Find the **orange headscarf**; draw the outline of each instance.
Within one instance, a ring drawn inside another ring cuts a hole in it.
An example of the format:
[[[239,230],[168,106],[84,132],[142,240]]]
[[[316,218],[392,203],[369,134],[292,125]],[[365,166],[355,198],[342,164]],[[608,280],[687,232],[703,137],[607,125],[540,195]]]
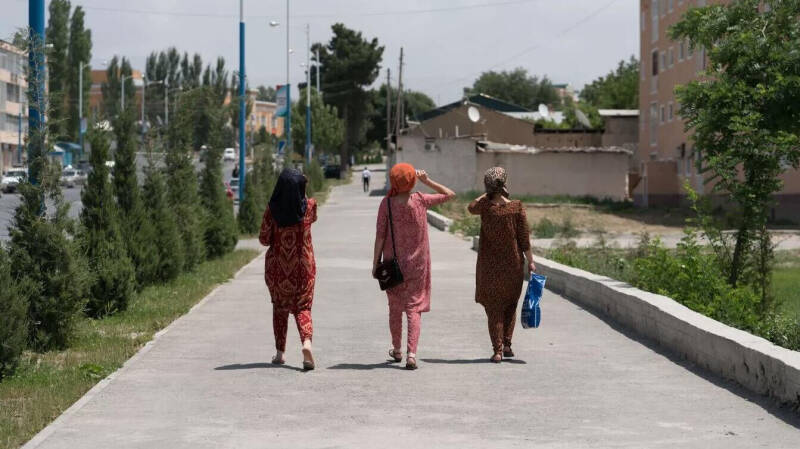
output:
[[[387,196],[391,197],[403,193],[410,192],[414,186],[416,181],[416,172],[413,166],[407,163],[398,163],[393,166],[390,171],[390,180],[391,188]]]

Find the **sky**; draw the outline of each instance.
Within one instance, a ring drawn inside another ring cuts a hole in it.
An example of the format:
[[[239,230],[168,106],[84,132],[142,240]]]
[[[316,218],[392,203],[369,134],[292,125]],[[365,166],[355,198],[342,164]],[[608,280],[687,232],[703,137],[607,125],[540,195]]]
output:
[[[547,75],[554,83],[570,83],[577,89],[615,68],[619,61],[639,53],[639,0],[290,0],[290,77],[292,84],[303,81],[306,43],[306,25],[309,25],[311,42],[327,42],[331,36],[331,25],[340,22],[385,46],[381,74],[376,84],[385,81],[387,67],[391,69],[394,84],[397,80],[400,48],[404,49],[404,87],[425,92],[439,105],[461,99],[463,87],[469,86],[484,71],[524,68],[534,75]],[[96,68],[115,55],[129,57],[135,69],[143,69],[146,57],[150,52],[176,46],[180,52],[200,53],[205,63],[223,55],[230,70],[239,68],[239,0],[72,0],[72,5],[82,5],[86,11],[87,26],[93,31],[92,65]],[[244,0],[246,31],[246,71],[251,87],[286,83],[286,0]],[[16,30],[28,24],[28,0],[0,0],[0,38],[8,40]],[[270,21],[280,22],[276,27],[269,26]]]

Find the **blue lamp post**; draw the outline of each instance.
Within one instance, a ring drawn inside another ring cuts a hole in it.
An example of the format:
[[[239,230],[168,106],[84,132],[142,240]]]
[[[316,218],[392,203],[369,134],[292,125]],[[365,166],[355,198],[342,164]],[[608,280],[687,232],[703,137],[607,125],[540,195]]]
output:
[[[39,180],[39,164],[34,159],[42,156],[44,141],[40,133],[40,127],[43,121],[43,113],[41,105],[43,104],[45,63],[44,53],[45,35],[45,0],[29,0],[29,20],[31,48],[29,52],[29,65],[31,76],[29,81],[31,92],[29,107],[29,118],[28,124],[30,133],[37,133],[36,138],[30,140],[28,146],[28,179],[33,184],[37,184]]]
[[[240,40],[240,58],[239,81],[239,178],[239,202],[242,203],[244,199],[246,176],[246,164],[245,160],[246,154],[245,125],[246,118],[245,65],[245,29],[243,0],[240,0],[240,22],[239,26]]]

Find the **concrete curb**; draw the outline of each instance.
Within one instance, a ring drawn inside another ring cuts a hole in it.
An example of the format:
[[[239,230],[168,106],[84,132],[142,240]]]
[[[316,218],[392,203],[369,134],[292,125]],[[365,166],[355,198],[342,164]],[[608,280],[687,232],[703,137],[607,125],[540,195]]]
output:
[[[548,277],[547,288],[566,297],[591,310],[656,343],[671,352],[694,363],[704,369],[726,379],[735,381],[750,391],[774,398],[783,403],[796,407],[800,406],[800,352],[779,347],[764,339],[721,323],[694,311],[665,296],[649,293],[622,282],[564,265],[538,256],[535,262],[539,272]],[[473,249],[477,251],[479,238],[473,238]]]
[[[444,231],[448,231],[453,224],[453,220],[433,211],[429,210],[427,212],[427,219],[429,224],[440,230]]]
[[[79,399],[63,412],[53,421],[40,431],[31,439],[20,449],[34,449],[38,447],[54,433],[63,426],[66,419],[80,410],[107,387],[118,377],[128,370],[131,365],[150,351],[162,337],[187,316],[202,306],[217,294],[218,290],[232,281],[253,264],[260,262],[264,252],[260,252],[254,259],[243,266],[227,281],[218,285],[195,305],[185,314],[177,318],[164,328],[154,334],[153,338],[149,341],[117,370],[96,384]]]

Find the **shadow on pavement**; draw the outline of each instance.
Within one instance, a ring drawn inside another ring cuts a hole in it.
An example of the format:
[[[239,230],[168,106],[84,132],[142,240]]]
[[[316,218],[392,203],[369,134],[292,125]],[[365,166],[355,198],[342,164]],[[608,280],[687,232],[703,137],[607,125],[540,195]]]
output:
[[[404,367],[398,364],[393,363],[387,360],[386,362],[373,364],[367,364],[345,363],[331,366],[326,369],[338,369],[361,370],[386,369],[404,369]]]
[[[387,192],[388,191],[384,188],[380,188],[382,189],[373,189],[369,192],[369,196],[372,197],[381,197],[386,196]]]
[[[301,368],[287,365],[276,365],[271,363],[259,362],[260,363],[238,364],[234,364],[215,367],[214,370],[235,370],[258,369],[279,368],[292,370],[297,371],[305,371]]]
[[[457,365],[462,364],[486,364],[491,363],[489,358],[480,358],[478,359],[422,359],[420,360],[426,363],[439,364],[453,364]],[[528,364],[525,361],[517,359],[504,359],[502,363],[519,364]]]

